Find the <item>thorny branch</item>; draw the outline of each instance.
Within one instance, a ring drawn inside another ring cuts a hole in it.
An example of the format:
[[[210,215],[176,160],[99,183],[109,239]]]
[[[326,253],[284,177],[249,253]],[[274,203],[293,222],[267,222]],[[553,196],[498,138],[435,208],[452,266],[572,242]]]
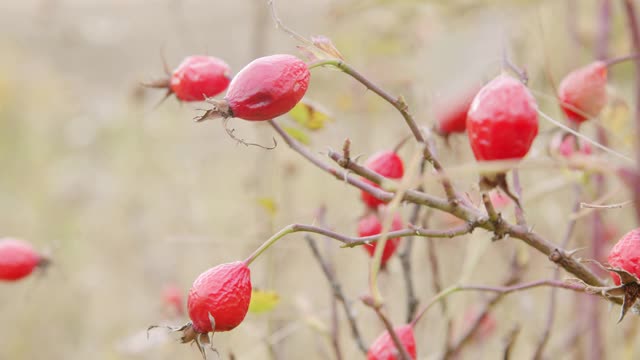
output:
[[[457,286],[454,291],[472,290],[494,292],[495,296],[486,303],[485,311],[506,294],[542,286],[548,286],[583,292],[588,286],[603,287],[604,283],[597,275],[578,258],[553,242],[534,232],[526,226],[524,215],[519,208],[517,214],[517,224],[512,224],[504,220],[496,210],[487,195],[483,196],[484,210],[465,202],[457,194],[443,167],[431,149],[423,133],[410,112],[407,104],[402,97],[394,97],[343,60],[339,59],[328,59],[313,63],[308,67],[332,66],[352,77],[398,110],[415,138],[423,147],[423,157],[435,168],[446,194],[445,199],[425,193],[418,188],[400,192],[398,184],[363,167],[338,153],[330,151],[328,156],[341,167],[335,168],[320,159],[308,149],[291,137],[273,120],[269,122],[290,147],[319,168],[338,179],[367,192],[380,200],[389,202],[397,192],[402,201],[428,207],[452,214],[466,222],[461,227],[445,230],[434,230],[419,228],[413,228],[390,232],[383,236],[396,237],[410,236],[441,237],[456,237],[472,232],[477,226],[493,234],[495,239],[507,237],[519,239],[548,257],[550,261],[558,265],[584,282],[584,284],[562,282],[555,279],[522,284],[515,284],[517,277],[508,278],[505,285],[500,287],[482,286]],[[269,240],[248,259],[248,263],[277,240],[287,234],[300,231],[317,233],[341,241],[347,248],[378,240],[376,236],[358,238],[342,235],[326,229],[310,225],[292,224],[282,230]],[[632,0],[624,0],[626,8],[635,52],[640,54],[640,31]],[[298,40],[308,45],[313,43],[284,26],[275,11],[273,0],[268,0],[276,25]],[[640,139],[640,60],[636,60],[637,69],[636,78],[638,89],[638,98],[636,102],[636,132]],[[379,306],[374,308],[387,327],[403,357],[407,358],[406,351],[395,335],[390,323],[380,311]],[[455,354],[468,340],[473,333],[467,333],[447,350],[448,355]],[[635,202],[638,216],[640,220],[640,185],[635,190]],[[608,300],[619,304],[623,301],[617,297],[609,297]],[[362,181],[361,177],[373,181],[379,188]],[[637,147],[637,161],[640,161],[640,145]],[[541,352],[546,341],[544,336],[540,347]],[[353,177],[349,172],[359,175]]]
[[[404,193],[403,200],[412,203],[419,204],[447,212],[467,222],[468,233],[478,226],[493,233],[498,228],[503,235],[518,239],[549,257],[549,260],[559,265],[567,271],[591,286],[603,286],[606,284],[578,259],[576,259],[564,249],[525,227],[511,224],[502,219],[497,226],[496,221],[489,221],[487,214],[478,209],[462,203],[455,205],[450,204],[447,200],[415,190],[409,190]],[[372,171],[344,158],[336,152],[330,152],[329,155],[335,162],[356,174],[366,178],[376,183],[384,182],[388,191],[369,185],[343,171],[331,167],[318,158],[299,142],[292,138],[273,121],[269,122],[290,147],[321,169],[337,178],[366,191],[384,201],[389,201],[394,197],[393,192],[396,188],[391,182]],[[463,227],[452,231],[435,232],[436,236],[428,235],[435,237],[453,237],[465,234]],[[408,236],[408,233],[390,232],[388,236]],[[354,239],[350,237],[342,236],[336,239],[341,240],[346,243]],[[618,298],[612,298],[609,300],[621,305],[622,300]],[[352,242],[348,245],[356,246],[363,243]]]

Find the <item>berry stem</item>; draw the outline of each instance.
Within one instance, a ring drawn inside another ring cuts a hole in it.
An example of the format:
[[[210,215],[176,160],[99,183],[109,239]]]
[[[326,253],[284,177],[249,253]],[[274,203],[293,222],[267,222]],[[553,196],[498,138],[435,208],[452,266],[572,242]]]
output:
[[[259,256],[264,252],[276,242],[283,237],[291,233],[295,232],[300,230],[296,230],[295,224],[291,224],[293,225],[289,225],[282,229],[267,240],[246,259],[245,258],[244,263],[248,266]]]
[[[640,58],[640,54],[631,54],[629,55],[621,56],[606,60],[605,63],[607,68],[611,68],[613,66],[627,61],[634,60]]]

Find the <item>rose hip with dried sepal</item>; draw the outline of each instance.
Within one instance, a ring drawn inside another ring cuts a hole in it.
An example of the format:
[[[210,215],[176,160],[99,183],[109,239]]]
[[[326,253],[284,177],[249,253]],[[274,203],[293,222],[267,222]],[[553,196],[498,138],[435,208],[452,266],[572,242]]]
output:
[[[230,263],[220,264],[204,272],[197,277],[189,291],[187,303],[187,311],[191,321],[180,328],[171,328],[171,330],[182,332],[181,342],[186,343],[195,342],[204,358],[206,358],[205,344],[211,343],[210,333],[229,331],[238,326],[244,319],[248,311],[252,293],[252,287],[249,268],[246,261],[237,261]],[[149,329],[159,327],[152,325]]]
[[[483,161],[521,159],[527,154],[538,133],[538,125],[537,106],[535,100],[527,88],[519,81],[504,74],[497,77],[483,87],[475,97],[468,112],[467,121],[467,131],[472,150],[477,160]]]
[[[640,279],[640,228],[629,231],[619,240],[610,251],[608,257],[608,262],[611,267],[624,270]],[[612,272],[611,276],[616,286],[621,284],[619,275]]]
[[[195,55],[186,57],[176,69],[169,75],[169,78],[143,84],[149,87],[167,89],[167,96],[174,94],[180,101],[189,102],[203,101],[216,96],[224,91],[228,86],[231,81],[231,71],[229,65],[219,58],[208,56]]]
[[[558,89],[558,97],[560,101],[560,105],[570,121],[579,124],[590,118],[597,116],[607,103],[607,93],[606,89],[608,73],[607,64],[602,61],[596,61],[581,68],[574,70],[564,77]]]
[[[202,273],[195,281],[189,292],[187,303],[188,313],[195,331],[199,333],[217,332],[232,330],[240,324],[246,315],[250,303],[252,286],[250,276],[250,270],[244,262],[236,262],[218,265]]]
[[[20,280],[31,274],[35,269],[47,267],[50,263],[49,259],[41,255],[28,243],[21,240],[10,238],[2,238],[0,241],[0,281],[9,281],[11,282]]]
[[[263,121],[272,119],[288,112],[300,101],[306,92],[309,84],[310,74],[307,64],[293,55],[279,54],[258,58],[247,65],[237,74],[231,82],[223,100],[209,100],[214,107],[195,119],[199,121],[216,118],[239,118],[251,121]]]
[[[394,343],[388,331],[384,331],[372,344],[367,353],[367,360],[397,360],[401,358],[397,348]],[[394,328],[394,331],[412,359],[416,359],[417,357],[416,345],[413,327],[413,324],[407,324],[405,325]]]
[[[382,224],[377,214],[371,214],[362,218],[358,223],[358,236],[363,237],[377,235],[382,232]],[[390,238],[386,241],[381,260],[381,268],[385,268],[388,261],[395,253],[400,243],[401,238]],[[390,231],[394,231],[403,229],[403,223],[401,218],[398,214],[394,214]],[[378,243],[376,242],[371,244],[366,244],[362,246],[368,253],[373,258]]]
[[[391,179],[400,179],[404,174],[404,165],[402,160],[395,151],[382,151],[373,155],[365,162],[364,166],[384,177]],[[361,193],[361,198],[365,205],[374,210],[380,205],[384,204],[384,202],[378,199],[369,193],[363,190]],[[367,179],[363,179],[363,181],[376,187],[380,187]]]
[[[505,74],[501,74],[483,87],[478,93],[472,103],[467,116],[467,132],[470,144],[475,157],[479,161],[510,160],[518,160],[523,158],[529,151],[532,144],[538,133],[538,126],[537,105],[534,98],[526,87],[519,81]],[[517,202],[517,198],[511,193],[506,182],[506,174],[502,172],[483,174],[480,183],[481,189],[486,190],[499,186],[510,198]]]

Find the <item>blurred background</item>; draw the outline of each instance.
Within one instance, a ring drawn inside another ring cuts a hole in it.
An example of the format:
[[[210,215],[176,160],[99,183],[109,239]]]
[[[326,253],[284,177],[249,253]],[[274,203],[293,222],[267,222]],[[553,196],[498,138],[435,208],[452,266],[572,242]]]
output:
[[[243,259],[272,234],[289,223],[312,223],[319,206],[327,205],[326,223],[337,231],[355,236],[357,219],[365,212],[357,191],[321,172],[280,142],[273,151],[239,145],[227,135],[219,121],[192,122],[204,105],[180,104],[173,96],[156,108],[164,92],[141,88],[139,83],[163,77],[163,55],[172,69],[187,55],[206,54],[223,58],[235,73],[254,58],[275,53],[299,54],[294,40],[274,27],[265,0],[216,1],[212,0],[4,0],[0,18],[0,235],[25,239],[54,260],[51,269],[18,283],[0,283],[0,359],[199,359],[197,348],[179,343],[160,328],[147,340],[144,330],[151,324],[181,325],[188,319],[168,316],[162,289],[174,285],[185,295],[196,276],[213,265]],[[433,126],[433,101],[454,96],[499,74],[502,49],[507,48],[513,62],[529,71],[531,89],[545,112],[562,121],[550,78],[557,83],[568,71],[596,59],[602,0],[506,1],[278,0],[276,6],[284,23],[304,35],[328,35],[349,63],[393,94],[403,94],[422,127]],[[221,359],[321,359],[333,357],[327,335],[330,330],[331,298],[329,287],[301,235],[290,235],[252,265],[253,286],[277,292],[280,301],[271,313],[249,314],[240,328],[213,337]],[[311,148],[321,156],[327,148],[340,149],[345,138],[351,138],[353,154],[368,156],[378,150],[391,148],[409,133],[398,113],[351,78],[329,69],[314,69],[307,97],[323,106],[332,118],[320,131],[306,130]],[[600,301],[590,309],[588,297],[560,291],[547,353],[550,358],[638,358],[635,316],[616,326],[617,310]],[[552,241],[560,242],[572,210],[572,184],[582,184],[587,201],[596,198],[595,184],[581,173],[553,165],[546,148],[555,127],[541,118],[541,132],[521,173],[528,223]],[[523,280],[550,278],[555,270],[544,256],[511,239],[492,243],[488,234],[479,230],[470,236],[434,241],[444,287],[456,283],[462,276],[471,284],[499,285],[506,275],[513,251],[528,265]],[[517,324],[522,329],[513,349],[514,358],[530,357],[545,326],[550,289],[542,288],[506,296],[494,310],[497,327],[490,336],[465,346],[459,358],[499,358],[507,335]],[[318,241],[336,266],[336,273],[353,305],[367,345],[384,329],[373,313],[356,299],[368,292],[368,257],[362,249],[341,249],[335,241]],[[584,133],[593,136],[601,125],[612,148],[624,154],[633,154],[629,105],[632,95],[632,65],[622,64],[610,71],[611,103],[599,121],[584,126]],[[447,318],[458,324],[467,310],[488,297],[472,292],[451,295],[446,318],[438,307],[430,310],[416,328],[419,359],[438,359],[442,354]],[[460,189],[478,200],[477,175],[468,165],[474,164],[465,135],[437,141],[438,151]],[[395,325],[405,322],[406,298],[400,262],[393,258],[379,280],[390,316]],[[422,304],[435,294],[425,238],[415,240],[412,255],[416,293]],[[622,2],[611,1],[610,35],[605,54],[611,57],[631,53]],[[267,125],[231,120],[237,136],[268,146],[276,135]],[[631,207],[601,213],[614,239],[635,227]],[[591,257],[591,215],[581,217],[569,248],[587,247],[585,257]],[[345,359],[362,358],[340,312],[340,338]],[[620,202],[630,198],[615,177],[606,178],[607,202]],[[453,220],[433,213],[430,226],[446,228]],[[400,153],[407,162],[417,148],[408,143]],[[439,187],[431,180],[426,191],[440,195]],[[505,216],[512,220],[513,205],[506,207]],[[295,124],[284,115],[280,123]],[[406,221],[411,208],[401,210]]]

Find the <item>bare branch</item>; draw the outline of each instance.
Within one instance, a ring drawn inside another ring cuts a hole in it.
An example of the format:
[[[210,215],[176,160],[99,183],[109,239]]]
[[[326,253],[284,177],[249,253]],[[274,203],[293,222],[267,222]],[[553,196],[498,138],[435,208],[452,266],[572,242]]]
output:
[[[331,287],[333,295],[343,306],[351,331],[353,337],[358,347],[363,354],[367,354],[367,348],[360,334],[360,332],[356,322],[355,316],[351,307],[351,302],[345,297],[340,284],[336,278],[334,273],[322,256],[314,240],[310,235],[306,235],[305,238],[314,256],[320,265],[327,280]]]

